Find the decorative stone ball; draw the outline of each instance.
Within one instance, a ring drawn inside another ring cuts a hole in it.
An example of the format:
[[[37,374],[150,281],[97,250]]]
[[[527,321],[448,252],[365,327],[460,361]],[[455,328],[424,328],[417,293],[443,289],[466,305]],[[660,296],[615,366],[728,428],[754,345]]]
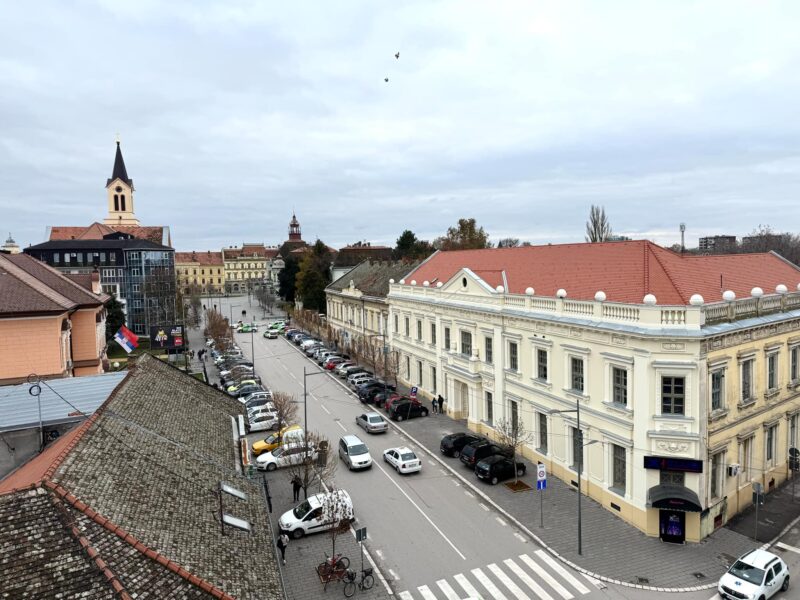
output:
[[[757,298],[758,298],[762,297],[764,292],[763,292],[762,288],[758,287],[754,287],[751,291],[751,296]]]
[[[693,306],[700,306],[704,304],[704,298],[699,294],[693,294],[690,298],[689,302]]]
[[[404,279],[400,279],[399,283],[400,285],[404,285],[405,284],[405,280]]]
[[[599,302],[603,302],[605,301],[607,297],[604,291],[597,291],[594,297],[595,301]]]
[[[534,293],[534,288],[532,287],[527,287],[525,291],[525,294],[528,295],[533,295]],[[798,286],[799,290],[800,288],[800,283]]]
[[[416,280],[412,280],[410,283],[412,286],[416,286],[417,284]]]
[[[496,288],[496,292],[501,293],[501,294],[504,293],[505,289],[502,285],[498,285]]]
[[[556,295],[559,298],[564,298],[567,296],[567,292],[565,289],[561,288],[557,290]]]
[[[440,281],[436,283],[436,287],[439,288],[441,288],[443,286],[443,282]]]
[[[390,285],[391,284],[394,284],[395,282],[395,281],[393,278],[389,280]]]
[[[784,294],[788,292],[788,289],[786,285],[782,284],[778,284],[775,289],[775,291],[779,294]]]
[[[424,282],[423,280],[423,287],[429,287],[430,284],[429,281],[425,280]]]
[[[726,290],[723,294],[722,296],[723,300],[727,302],[731,302],[735,300],[736,299],[736,295],[734,291],[730,290]]]
[[[657,301],[656,296],[650,293],[645,295],[643,299],[643,303],[647,305],[656,305]]]

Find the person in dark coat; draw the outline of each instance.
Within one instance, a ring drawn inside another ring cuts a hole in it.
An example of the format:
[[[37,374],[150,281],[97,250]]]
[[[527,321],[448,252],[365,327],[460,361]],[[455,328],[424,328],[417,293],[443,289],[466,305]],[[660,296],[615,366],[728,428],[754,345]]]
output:
[[[441,394],[438,397],[438,409],[439,413],[443,413],[443,407],[444,399]]]
[[[291,481],[293,490],[293,499],[295,502],[299,501],[299,497],[302,486],[302,482],[299,476],[295,476]]]
[[[281,559],[283,564],[286,565],[285,552],[289,542],[289,537],[283,532],[278,539],[277,546],[281,553]]]

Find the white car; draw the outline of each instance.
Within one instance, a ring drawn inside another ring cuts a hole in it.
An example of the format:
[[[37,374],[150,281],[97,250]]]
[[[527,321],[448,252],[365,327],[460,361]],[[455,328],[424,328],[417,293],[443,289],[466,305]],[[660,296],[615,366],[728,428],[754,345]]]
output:
[[[263,412],[250,415],[248,421],[248,428],[250,432],[265,431],[274,429],[278,426],[279,420],[277,413],[271,412]]]
[[[409,447],[388,448],[383,454],[384,461],[393,466],[398,473],[409,473],[422,471],[422,462]]]
[[[779,591],[788,591],[790,578],[787,564],[779,557],[769,552],[757,549],[747,553],[738,559],[721,578],[718,584],[718,592],[721,598],[733,600],[745,599],[764,600],[771,598]]]
[[[344,362],[338,365],[334,369],[334,371],[337,375],[342,376],[347,368],[356,364],[351,361],[345,360]]]
[[[317,456],[317,452],[313,445],[309,444],[308,452],[304,443],[289,443],[281,446],[270,452],[263,453],[256,458],[256,465],[259,470],[263,470],[272,471],[279,468],[302,463],[306,456],[312,460],[316,460]]]
[[[355,518],[352,501],[349,494],[344,490],[339,489],[331,492],[317,494],[310,497],[293,509],[283,514],[279,520],[279,530],[288,534],[294,539],[298,539],[307,534],[328,530],[344,521],[352,522]],[[332,509],[336,512],[332,515],[324,513]],[[328,498],[334,497],[333,502]]]
[[[248,419],[251,419],[263,413],[277,413],[275,406],[271,402],[267,401],[266,403],[248,407],[247,410]]]
[[[374,376],[365,374],[359,377],[354,377],[349,381],[351,386],[355,389],[360,385],[367,382],[374,381]]]

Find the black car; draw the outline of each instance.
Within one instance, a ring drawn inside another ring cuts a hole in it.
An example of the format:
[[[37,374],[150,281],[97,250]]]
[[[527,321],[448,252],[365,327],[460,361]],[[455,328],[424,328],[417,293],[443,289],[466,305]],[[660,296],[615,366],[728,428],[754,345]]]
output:
[[[389,415],[392,420],[401,421],[411,418],[418,417],[424,417],[428,416],[428,409],[425,407],[415,402],[406,402],[393,403]]]
[[[446,456],[451,456],[457,458],[460,456],[462,448],[466,445],[486,439],[474,433],[464,432],[459,432],[443,436],[440,445],[440,452]]]
[[[395,386],[376,380],[358,388],[359,399],[365,402],[370,403],[374,401],[376,395],[384,393],[384,391],[390,393],[394,392]]]
[[[256,384],[249,384],[242,387],[238,390],[229,394],[237,398],[245,396],[258,391],[265,391],[265,388],[263,386]]]
[[[497,455],[510,456],[511,452],[507,447],[504,447],[486,440],[482,440],[464,446],[461,451],[459,458],[461,462],[473,469],[481,460],[490,456]]]
[[[478,478],[490,482],[493,486],[500,481],[514,477],[515,475],[519,477],[524,476],[526,471],[526,465],[521,462],[514,463],[510,458],[500,455],[493,455],[479,461],[475,468],[475,473]]]

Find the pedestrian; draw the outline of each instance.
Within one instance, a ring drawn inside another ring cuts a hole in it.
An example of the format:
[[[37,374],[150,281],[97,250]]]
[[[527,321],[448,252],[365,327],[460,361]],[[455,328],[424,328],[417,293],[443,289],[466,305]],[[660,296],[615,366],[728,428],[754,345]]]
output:
[[[283,532],[278,539],[277,546],[281,553],[281,558],[283,565],[286,565],[285,552],[289,542],[289,537]]]
[[[443,409],[444,399],[440,393],[438,396],[438,405],[439,413],[443,413]]]
[[[432,413],[435,414],[437,413],[437,398],[434,397],[432,401]]]
[[[293,498],[294,502],[299,501],[299,497],[302,486],[302,482],[299,476],[295,475],[291,482],[293,490]]]

